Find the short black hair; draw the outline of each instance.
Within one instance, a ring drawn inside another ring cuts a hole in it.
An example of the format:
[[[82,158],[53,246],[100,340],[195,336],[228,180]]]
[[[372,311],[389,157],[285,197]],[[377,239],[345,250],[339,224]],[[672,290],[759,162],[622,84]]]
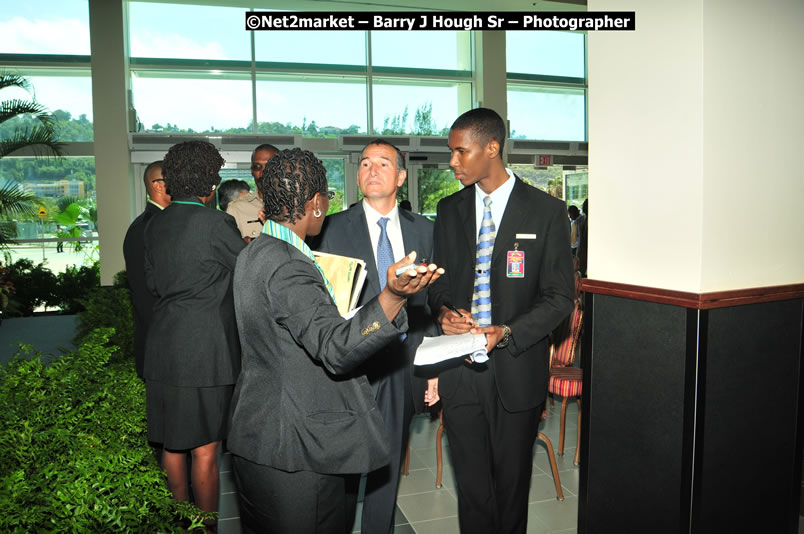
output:
[[[266,151],[279,152],[278,148],[271,144],[265,143],[263,143],[256,147],[253,151],[251,157],[252,161],[256,152],[264,150]]]
[[[205,141],[188,141],[171,146],[163,161],[163,173],[168,192],[172,197],[177,198],[188,196],[203,197],[207,196],[213,191],[213,187],[220,182],[219,172],[225,161],[213,144]]]
[[[568,212],[570,216],[573,220],[580,216],[580,211],[577,206],[573,205],[572,205],[568,207]]]
[[[404,155],[399,148],[390,142],[384,139],[380,138],[376,138],[368,143],[363,149],[365,152],[365,149],[372,145],[388,146],[394,149],[396,153],[396,160],[397,172],[401,171],[406,170],[406,165]]]
[[[505,123],[498,113],[488,108],[477,108],[466,112],[459,117],[451,126],[451,130],[471,130],[474,139],[484,146],[488,144],[491,140],[497,141],[499,145],[499,157],[502,158],[503,149],[506,138],[506,127]]]
[[[280,151],[268,161],[262,173],[260,185],[263,196],[266,218],[279,222],[286,222],[293,223],[305,215],[304,205],[313,198],[316,193],[327,194],[326,171],[321,161],[312,152],[296,148]]]
[[[231,201],[239,197],[241,192],[250,192],[250,188],[247,182],[237,179],[232,179],[221,183],[217,190],[217,194],[219,207],[222,211],[226,211],[228,206]]]
[[[158,160],[149,164],[145,169],[143,175],[143,180],[147,187],[148,184],[148,176],[153,169],[158,168],[164,172],[163,165],[163,160]]]

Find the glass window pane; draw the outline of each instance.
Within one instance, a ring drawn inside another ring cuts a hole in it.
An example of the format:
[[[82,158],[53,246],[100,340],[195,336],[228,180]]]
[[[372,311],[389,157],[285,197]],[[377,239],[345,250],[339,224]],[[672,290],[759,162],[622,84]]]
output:
[[[455,175],[451,169],[431,169],[425,168],[418,171],[418,190],[419,213],[432,219],[436,217],[436,210],[438,202],[443,198],[460,190],[461,186],[460,182],[455,179]]]
[[[549,194],[558,198],[562,198],[563,167],[557,165],[551,166],[546,168],[533,165],[517,164],[511,164],[508,167],[525,182]]]
[[[508,73],[535,74],[585,78],[584,56],[584,33],[537,31],[506,31],[506,69]]]
[[[244,8],[237,8],[144,2],[129,2],[129,40],[131,57],[234,60],[251,60],[250,34],[244,28]]]
[[[372,41],[372,66],[378,66],[426,69],[471,70],[471,59],[470,32],[444,31],[373,31],[371,35]]]
[[[522,139],[576,141],[585,141],[585,91],[581,89],[555,88],[508,84],[507,98],[511,132],[510,138]]]
[[[461,113],[469,109],[470,83],[440,82],[417,80],[384,79],[375,77],[373,88],[374,110],[374,133],[380,135],[447,135],[450,126]]]
[[[345,134],[353,135],[366,133],[366,111],[367,107],[365,77],[273,76],[259,76],[257,83],[257,107],[258,133],[275,134],[299,134],[309,137],[332,137]]]
[[[319,156],[326,170],[327,175],[328,189],[335,192],[335,196],[330,202],[327,214],[331,214],[339,212],[346,208],[345,179],[345,161],[343,157],[321,157]]]
[[[22,240],[28,239],[65,237],[86,238],[74,243],[63,243],[63,253],[57,251],[57,241],[35,244],[21,244],[12,246],[9,251],[13,261],[25,257],[37,263],[44,261],[46,266],[54,272],[63,272],[67,265],[87,265],[98,258],[97,241],[98,230],[95,187],[96,181],[94,157],[69,157],[65,158],[3,158],[0,162],[0,185],[7,180],[18,184],[24,189],[37,195],[39,204],[44,207],[47,214],[42,220],[36,214],[2,222],[5,228],[12,232],[12,238]],[[68,208],[72,203],[76,206]]]
[[[252,112],[251,83],[248,79],[231,79],[236,76],[230,73],[225,75],[227,79],[202,77],[210,74],[199,75],[195,78],[186,77],[178,78],[160,77],[154,74],[142,72],[132,72],[133,104],[146,132],[225,133],[251,133]]]
[[[366,65],[365,40],[365,32],[361,31],[255,31],[255,51],[256,61],[348,65]]]
[[[4,88],[0,94],[0,100],[5,101],[14,99],[33,100],[47,107],[56,120],[58,141],[92,141],[94,137],[92,119],[92,92],[89,71],[61,71],[59,76],[42,75],[48,72],[42,69],[23,71],[18,69],[13,71],[20,74],[30,82],[32,88],[30,92],[14,87]],[[0,124],[0,138],[8,138],[16,127],[24,127],[33,123],[31,117],[18,117]]]
[[[3,16],[0,22],[0,51],[3,53],[89,55],[90,51],[88,4],[87,0],[38,0],[9,2],[3,4]]]

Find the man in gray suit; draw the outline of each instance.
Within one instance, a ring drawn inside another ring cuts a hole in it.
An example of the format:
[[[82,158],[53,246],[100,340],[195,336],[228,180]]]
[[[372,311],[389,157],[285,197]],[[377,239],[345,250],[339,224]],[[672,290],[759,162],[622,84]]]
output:
[[[358,304],[362,305],[376,296],[385,284],[384,274],[388,266],[415,249],[418,263],[433,256],[433,223],[422,216],[398,209],[396,201],[397,191],[407,177],[404,156],[397,147],[381,138],[370,142],[362,152],[357,178],[364,200],[345,211],[327,217],[318,250],[363,259],[367,268],[367,279]],[[359,371],[367,374],[390,441],[389,465],[368,474],[361,525],[361,532],[386,534],[393,531],[396,499],[401,465],[406,451],[409,426],[413,411],[413,399],[423,399],[424,387],[412,394],[412,362],[413,356],[424,335],[436,335],[425,291],[408,298],[407,310],[410,328],[407,334],[374,355]]]

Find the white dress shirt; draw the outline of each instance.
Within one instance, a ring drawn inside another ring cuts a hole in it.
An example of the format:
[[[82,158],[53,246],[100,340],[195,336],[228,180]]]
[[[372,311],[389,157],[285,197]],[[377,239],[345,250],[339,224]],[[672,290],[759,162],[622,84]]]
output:
[[[484,199],[487,196],[491,196],[491,213],[495,227],[498,230],[504,214],[507,203],[515,183],[514,173],[506,167],[506,171],[509,177],[505,182],[489,195],[482,191],[477,184],[474,185],[476,194],[476,200],[475,204],[476,210],[476,229],[479,235],[481,225],[485,206]]]
[[[377,245],[381,233],[381,229],[378,222],[381,217],[387,217],[389,220],[386,225],[386,230],[392,249],[394,262],[401,260],[406,254],[403,241],[399,217],[399,210],[396,204],[388,214],[383,215],[378,212],[368,204],[365,198],[362,203],[370,236],[376,266],[377,262]]]

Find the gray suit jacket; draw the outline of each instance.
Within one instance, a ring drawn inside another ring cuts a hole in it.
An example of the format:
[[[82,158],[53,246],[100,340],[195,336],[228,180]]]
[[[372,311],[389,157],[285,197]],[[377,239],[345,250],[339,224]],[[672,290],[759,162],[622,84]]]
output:
[[[363,305],[380,293],[380,286],[372,244],[362,203],[357,203],[347,210],[327,217],[317,249],[326,252],[363,259],[367,267],[367,280],[357,305]],[[394,343],[389,349],[397,349],[401,357],[391,364],[387,356],[371,359],[359,369],[374,383],[400,366],[410,367],[417,349],[425,335],[432,336],[437,335],[437,329],[432,319],[425,290],[409,298],[407,305],[409,328],[407,339],[402,343]],[[433,223],[425,217],[400,209],[399,218],[405,253],[417,252],[417,264],[422,258],[433,259]],[[413,389],[413,398],[417,411],[423,411],[423,394],[426,383],[420,382]]]
[[[354,376],[353,372],[358,365],[407,329],[407,314],[403,309],[392,324],[388,322],[377,299],[370,300],[349,322],[341,318],[313,262],[290,244],[261,233],[238,257],[234,278],[235,306],[243,355],[242,368],[233,396],[233,420],[227,444],[232,452],[254,462],[290,472],[304,470],[330,474],[371,472],[388,462],[388,439],[369,384],[365,376]]]

